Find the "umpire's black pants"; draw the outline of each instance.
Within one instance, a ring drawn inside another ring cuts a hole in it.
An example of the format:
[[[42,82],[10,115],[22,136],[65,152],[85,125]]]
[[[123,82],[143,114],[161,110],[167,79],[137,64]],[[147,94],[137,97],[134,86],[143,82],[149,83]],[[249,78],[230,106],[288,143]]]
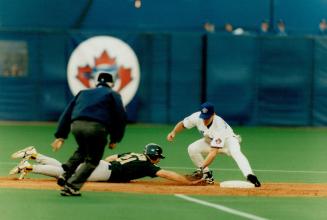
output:
[[[66,173],[65,175],[67,179],[67,185],[71,187],[76,190],[80,189],[97,166],[102,158],[107,142],[108,132],[105,126],[97,122],[80,120],[75,120],[71,126],[71,130],[73,134],[78,145],[77,149],[67,162],[68,163],[63,164],[63,168]],[[80,168],[75,172],[75,171],[80,164],[82,164]]]

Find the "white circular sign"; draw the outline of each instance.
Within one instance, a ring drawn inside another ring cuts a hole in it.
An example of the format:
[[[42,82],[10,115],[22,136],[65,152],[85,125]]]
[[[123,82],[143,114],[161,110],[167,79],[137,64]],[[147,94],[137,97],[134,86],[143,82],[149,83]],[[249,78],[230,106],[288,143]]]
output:
[[[121,40],[120,39],[108,36],[96,36],[83,41],[73,52],[70,57],[67,68],[67,76],[70,89],[75,96],[80,90],[96,87],[97,77],[100,72],[110,72],[115,77],[115,85],[113,89],[121,94],[123,103],[125,106],[132,100],[136,93],[140,82],[140,70],[138,60],[136,55],[130,46]]]

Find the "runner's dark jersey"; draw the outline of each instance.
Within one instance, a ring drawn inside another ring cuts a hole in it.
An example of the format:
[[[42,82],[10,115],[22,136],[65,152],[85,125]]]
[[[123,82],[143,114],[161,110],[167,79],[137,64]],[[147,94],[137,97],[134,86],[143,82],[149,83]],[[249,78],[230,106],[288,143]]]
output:
[[[142,178],[147,176],[150,177],[156,177],[156,174],[161,168],[151,163],[147,157],[143,154],[135,153],[124,153],[126,154],[122,154],[118,155],[118,159],[112,162],[110,162],[110,168],[112,171],[111,175],[108,181],[111,182],[128,182],[131,180]]]

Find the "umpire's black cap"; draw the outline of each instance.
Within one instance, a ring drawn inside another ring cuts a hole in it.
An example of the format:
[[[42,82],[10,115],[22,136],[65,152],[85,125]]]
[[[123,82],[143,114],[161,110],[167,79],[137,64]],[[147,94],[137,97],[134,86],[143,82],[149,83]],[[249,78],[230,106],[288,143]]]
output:
[[[111,73],[105,72],[101,72],[98,76],[97,82],[98,80],[98,82],[113,83],[113,75]]]

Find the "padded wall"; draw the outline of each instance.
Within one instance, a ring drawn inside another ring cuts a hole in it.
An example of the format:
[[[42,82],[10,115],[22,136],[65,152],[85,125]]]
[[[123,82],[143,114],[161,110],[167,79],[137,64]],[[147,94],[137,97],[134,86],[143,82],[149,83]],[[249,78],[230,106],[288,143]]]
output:
[[[250,122],[254,108],[256,94],[255,93],[255,86],[254,82],[255,78],[254,66],[256,65],[256,54],[255,39],[251,37],[223,36],[219,35],[208,35],[207,60],[207,85],[206,89],[207,93],[207,100],[209,100],[215,104],[218,114],[223,116],[228,121],[241,124],[246,124]]]
[[[40,117],[49,120],[56,120],[66,106],[67,102],[71,97],[68,89],[66,68],[67,64],[67,35],[63,34],[58,34],[53,33],[51,34],[44,34],[40,35],[38,54],[39,66],[37,70],[40,72],[39,84],[41,92],[40,93],[40,105],[41,113]]]
[[[39,38],[37,34],[29,33],[25,33],[24,35],[16,33],[2,33],[0,36],[1,44],[6,45],[10,48],[10,45],[21,44],[21,48],[14,47],[10,49],[11,51],[2,51],[2,56],[6,56],[11,57],[14,53],[19,54],[21,50],[26,50],[27,62],[26,70],[24,67],[18,65],[18,69],[23,69],[22,73],[25,77],[2,77],[5,71],[4,68],[8,60],[2,60],[1,65],[1,72],[2,76],[0,79],[0,119],[11,120],[35,120],[39,119],[40,109],[40,101],[38,98],[41,91],[40,89],[39,80],[39,72],[37,69],[39,64],[38,57]],[[16,59],[17,63],[20,59]],[[13,65],[18,64],[14,62]]]
[[[169,85],[169,105],[167,110],[169,115],[169,122],[175,123],[183,119],[187,115],[198,109],[201,101],[201,85],[202,81],[201,77],[202,59],[202,39],[200,34],[173,34],[171,38],[170,55],[170,60],[169,64],[170,68]]]
[[[313,93],[314,93],[312,103],[313,101],[313,125],[327,125],[327,65],[326,61],[327,55],[327,38],[318,38],[315,42],[315,55],[314,53],[315,60],[315,64],[314,71],[315,69],[313,80],[313,88],[314,86]]]
[[[4,33],[0,34],[1,42],[21,43],[26,44],[28,64],[27,70],[22,77],[1,77],[0,82],[1,105],[0,118],[12,120],[57,120],[59,115],[63,110],[69,100],[70,95],[67,89],[66,62],[67,58],[66,51],[67,36],[63,33],[41,34],[32,32],[23,34],[18,32],[14,33]]]
[[[306,125],[311,124],[312,120],[311,115],[312,78],[313,70],[313,42],[311,39],[299,38],[291,38],[277,37],[275,38],[258,38],[257,41],[259,49],[256,72],[257,81],[256,120],[258,124],[300,125]]]
[[[24,33],[16,32],[0,34],[0,45],[2,49],[0,70],[2,74],[7,64],[4,58],[6,54],[2,50],[15,51],[19,47],[15,45],[26,45],[28,56],[28,63],[26,73],[23,77],[8,77],[0,76],[0,120],[56,120],[72,96],[69,90],[66,78],[66,66],[71,52],[80,42],[92,36],[107,34],[117,37],[128,43],[134,49],[140,62],[141,76],[140,86],[135,98],[127,107],[130,121],[156,123],[175,123],[198,108],[202,100],[208,100],[215,103],[218,114],[224,117],[231,124],[283,125],[327,125],[327,103],[326,99],[327,89],[326,70],[327,44],[325,38],[283,37],[230,36],[215,34],[209,34],[205,45],[201,34],[176,33],[172,34],[114,32],[82,32],[74,31],[67,33],[40,33],[36,32]],[[14,45],[12,50],[5,47],[6,43]],[[207,79],[203,84],[202,79]],[[204,51],[208,52],[203,56]]]
[[[323,62],[319,62],[319,67],[314,68],[315,58],[313,55],[314,48],[313,39],[308,38],[282,37],[239,37],[231,36],[209,35],[208,42],[207,75],[207,99],[215,103],[218,113],[232,123],[245,124],[280,125],[308,125],[312,124],[312,107],[313,87],[312,78],[314,69],[320,70]],[[321,82],[320,87],[324,86],[324,81],[318,81]],[[320,77],[324,72],[319,71]],[[324,87],[319,92],[325,91]],[[327,57],[322,54],[321,57]]]

